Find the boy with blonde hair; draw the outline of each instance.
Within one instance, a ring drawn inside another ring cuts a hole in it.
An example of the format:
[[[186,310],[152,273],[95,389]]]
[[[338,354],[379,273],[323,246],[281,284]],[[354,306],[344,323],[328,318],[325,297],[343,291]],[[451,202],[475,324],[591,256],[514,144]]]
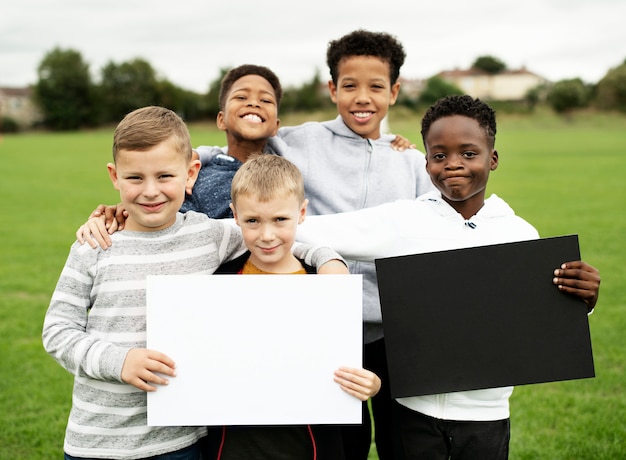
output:
[[[242,256],[222,266],[216,273],[263,274],[314,274],[315,269],[288,251],[294,241],[298,225],[304,221],[308,202],[305,198],[303,179],[297,167],[284,158],[274,155],[259,155],[251,157],[240,168],[233,178],[231,189],[231,206],[236,222],[241,228],[248,251]],[[230,426],[222,428],[218,460],[235,460],[288,458],[292,460],[336,460],[344,458],[340,427],[336,425],[308,425],[304,426]],[[365,401],[376,394],[381,384],[380,379],[373,372],[360,368],[342,367],[335,372],[334,379],[344,391],[360,400]]]
[[[114,162],[107,165],[110,178],[128,214],[124,230],[111,236],[114,244],[107,250],[74,243],[52,297],[43,325],[43,344],[47,352],[75,376],[72,403],[64,442],[65,458],[137,459],[141,458],[195,460],[202,458],[198,441],[207,434],[205,427],[151,427],[146,424],[147,391],[154,391],[176,375],[175,360],[158,351],[146,349],[145,284],[147,275],[211,274],[224,262],[241,254],[245,249],[240,232],[227,222],[209,219],[206,215],[193,212],[182,214],[178,212],[184,198],[185,189],[193,186],[200,164],[191,159],[192,150],[188,131],[183,121],[172,111],[159,107],[146,107],[128,114],[115,129],[113,147]],[[298,253],[306,257],[313,252],[314,264],[318,266],[337,255],[332,251],[324,249],[303,253],[301,248]]]

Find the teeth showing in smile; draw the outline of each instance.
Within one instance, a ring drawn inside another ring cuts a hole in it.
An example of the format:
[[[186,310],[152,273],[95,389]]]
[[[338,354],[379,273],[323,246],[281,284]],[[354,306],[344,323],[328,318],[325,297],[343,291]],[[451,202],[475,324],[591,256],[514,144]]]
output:
[[[354,112],[353,115],[358,118],[366,118],[372,115],[372,112]]]
[[[262,119],[257,115],[253,114],[248,114],[243,117],[243,118],[249,121],[256,123],[262,123]]]

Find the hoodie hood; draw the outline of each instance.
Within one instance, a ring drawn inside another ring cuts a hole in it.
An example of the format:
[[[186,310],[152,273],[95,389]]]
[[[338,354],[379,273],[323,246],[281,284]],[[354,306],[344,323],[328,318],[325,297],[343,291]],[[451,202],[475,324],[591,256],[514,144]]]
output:
[[[473,216],[466,220],[469,222],[480,221],[486,219],[490,219],[506,217],[515,215],[514,210],[502,199],[493,193],[491,196],[486,199],[482,208]],[[421,201],[427,204],[438,214],[443,217],[450,218],[455,218],[465,220],[448,202],[444,200],[439,191],[432,191],[417,198],[417,201]]]

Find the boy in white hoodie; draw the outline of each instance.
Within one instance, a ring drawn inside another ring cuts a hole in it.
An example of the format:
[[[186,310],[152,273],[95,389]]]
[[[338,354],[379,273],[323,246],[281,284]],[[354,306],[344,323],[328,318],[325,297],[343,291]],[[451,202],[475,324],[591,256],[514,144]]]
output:
[[[422,134],[426,151],[426,168],[437,191],[428,193],[414,200],[402,200],[354,212],[321,216],[311,216],[298,229],[298,240],[305,241],[314,235],[317,241],[323,241],[348,258],[368,259],[534,239],[539,237],[537,230],[520,217],[501,199],[494,195],[484,199],[489,173],[498,167],[498,152],[494,149],[496,129],[495,112],[486,104],[469,96],[450,96],[440,100],[427,111],[422,122]],[[505,387],[398,399],[394,411],[395,459],[508,459],[510,431],[509,399],[514,387]],[[597,302],[600,280],[599,271],[582,261],[566,262],[555,271],[553,282],[561,291],[580,296],[586,303],[590,312]]]

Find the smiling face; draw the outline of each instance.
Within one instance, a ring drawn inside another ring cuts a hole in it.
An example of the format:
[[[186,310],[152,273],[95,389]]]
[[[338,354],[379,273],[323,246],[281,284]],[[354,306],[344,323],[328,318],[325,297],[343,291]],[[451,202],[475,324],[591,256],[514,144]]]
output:
[[[427,163],[426,168],[433,183],[440,192],[445,200],[467,220],[479,211],[484,204],[485,192],[490,171],[495,170],[498,164],[498,154],[491,146],[484,128],[474,119],[460,115],[453,115],[440,118],[433,122],[424,141],[427,154]]]
[[[290,193],[284,193],[271,199],[262,201],[256,196],[252,194],[240,194],[231,205],[236,222],[240,226],[245,244],[251,253],[250,262],[263,271],[274,273],[291,273],[301,269],[301,265],[293,255],[291,249],[295,241],[297,225],[305,219],[307,200],[301,203],[295,195]]]
[[[184,200],[185,187],[192,187],[198,173],[200,165],[199,161],[188,162],[185,157],[176,147],[175,141],[170,138],[145,151],[121,150],[117,153],[115,164],[108,164],[109,174],[116,190],[119,190],[121,202],[129,214],[125,224],[125,230],[149,232],[161,230],[175,223],[176,215]]]
[[[276,134],[279,126],[278,113],[278,106],[274,90],[270,83],[264,78],[258,75],[250,74],[239,78],[232,86],[226,98],[223,110],[219,112],[217,119],[218,128],[227,132],[227,135],[237,141],[260,141],[264,142],[270,137]]]
[[[338,112],[349,128],[363,138],[377,139],[381,136],[380,128],[383,118],[387,115],[389,106],[395,104],[399,92],[400,84],[391,85],[389,64],[380,58],[372,56],[351,56],[341,60],[338,66],[338,76],[336,85],[330,80],[329,85],[332,100],[337,106]]]

